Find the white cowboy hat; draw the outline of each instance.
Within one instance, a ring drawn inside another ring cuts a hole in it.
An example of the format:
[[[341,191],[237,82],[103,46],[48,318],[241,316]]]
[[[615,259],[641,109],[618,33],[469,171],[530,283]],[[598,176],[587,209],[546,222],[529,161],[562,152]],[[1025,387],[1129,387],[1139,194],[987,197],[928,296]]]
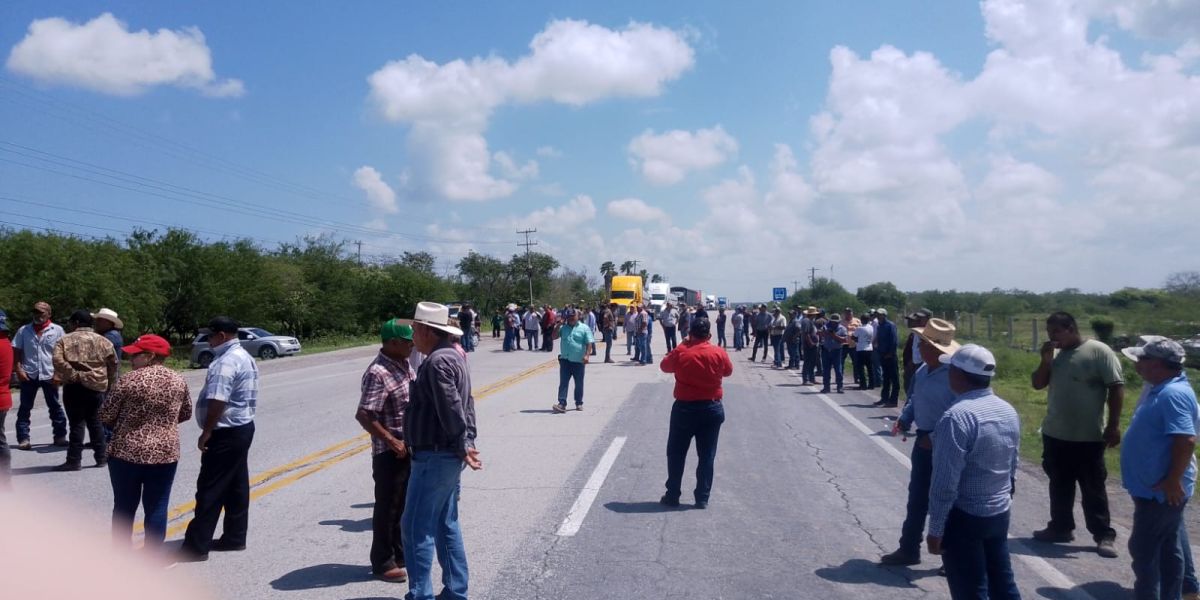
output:
[[[93,319],[104,319],[110,321],[116,329],[123,329],[123,323],[116,312],[108,308],[102,308],[97,312],[92,314]]]
[[[925,327],[915,327],[911,330],[922,339],[928,342],[944,354],[955,354],[961,345],[955,340],[956,326],[948,321],[936,318],[931,318]]]
[[[449,312],[449,308],[441,304],[429,302],[418,302],[414,316],[411,322],[415,324],[419,324],[450,333],[451,335],[462,336],[463,332],[460,328],[450,325]]]

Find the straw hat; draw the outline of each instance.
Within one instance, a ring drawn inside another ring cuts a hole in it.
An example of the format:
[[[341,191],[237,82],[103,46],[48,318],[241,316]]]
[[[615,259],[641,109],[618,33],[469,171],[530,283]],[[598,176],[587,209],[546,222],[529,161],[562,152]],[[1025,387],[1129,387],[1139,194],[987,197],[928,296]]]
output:
[[[420,324],[450,333],[452,335],[459,336],[463,336],[463,331],[459,328],[450,324],[449,313],[449,308],[441,304],[429,302],[418,302],[412,323]]]
[[[953,354],[959,349],[960,344],[954,340],[956,329],[954,324],[940,318],[931,318],[926,326],[913,328],[912,331],[922,339],[928,342],[941,352],[947,354]]]
[[[104,319],[112,323],[117,330],[123,329],[123,323],[116,312],[108,308],[101,308],[99,311],[91,315],[93,319]]]

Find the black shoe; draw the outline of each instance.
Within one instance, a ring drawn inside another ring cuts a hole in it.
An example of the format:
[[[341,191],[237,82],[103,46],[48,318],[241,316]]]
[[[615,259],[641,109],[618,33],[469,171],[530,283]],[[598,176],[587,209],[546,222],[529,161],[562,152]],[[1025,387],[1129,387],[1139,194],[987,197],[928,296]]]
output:
[[[883,400],[881,400],[872,404],[872,406],[877,407],[881,407],[887,404],[887,402]]]
[[[186,547],[180,547],[175,556],[175,561],[179,563],[206,562],[209,557],[208,553],[199,553]]]
[[[694,508],[703,510],[707,508],[708,504],[708,500],[697,500],[694,504]]]
[[[67,437],[63,436],[56,436],[53,441],[53,445],[57,447],[67,447],[69,444]]]
[[[892,402],[894,403],[886,403],[879,405],[880,407],[887,408],[897,408],[899,404]]]
[[[1032,536],[1035,540],[1048,543],[1068,543],[1074,540],[1074,536],[1072,532],[1068,531],[1055,531],[1048,527],[1042,530],[1038,530],[1033,532]]]
[[[941,577],[946,577],[946,571],[945,566],[940,566],[937,572],[937,575]]]
[[[822,388],[821,393],[830,393],[830,389],[828,388]]]
[[[900,550],[898,550],[892,553],[884,555],[880,559],[879,564],[893,566],[910,566],[918,564],[921,562],[920,556],[906,553]]]
[[[246,547],[245,543],[238,544],[226,542],[223,538],[213,541],[210,547],[211,551],[227,552],[244,551]]]
[[[100,458],[96,458],[95,466],[98,468],[103,468],[108,466],[108,460],[105,456]]]
[[[51,469],[56,472],[63,472],[80,471],[82,468],[81,461],[75,461],[69,460]]]
[[[664,505],[670,507],[676,507],[680,506],[679,498],[675,497],[671,497],[670,495],[664,494],[659,502]]]

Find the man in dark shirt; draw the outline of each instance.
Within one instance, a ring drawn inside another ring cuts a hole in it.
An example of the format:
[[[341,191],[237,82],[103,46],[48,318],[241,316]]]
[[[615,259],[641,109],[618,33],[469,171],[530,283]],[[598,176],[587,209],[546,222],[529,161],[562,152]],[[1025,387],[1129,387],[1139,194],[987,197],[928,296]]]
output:
[[[445,597],[468,598],[468,567],[458,519],[458,499],[461,472],[464,464],[474,470],[482,469],[479,451],[475,448],[476,430],[474,403],[469,369],[465,359],[455,348],[449,336],[462,334],[462,330],[449,324],[448,308],[437,303],[419,302],[412,320],[415,348],[426,356],[418,369],[404,417],[403,432],[406,446],[410,451],[412,464],[401,528],[409,579],[409,598],[416,600],[433,600],[432,569],[435,548],[446,551],[439,561],[444,571]]]
[[[876,311],[879,322],[875,333],[874,350],[879,357],[882,369],[881,392],[881,398],[874,406],[889,407],[894,407],[898,406],[899,388],[899,366],[897,358],[898,340],[898,332],[895,324],[889,321],[886,309],[881,308]]]

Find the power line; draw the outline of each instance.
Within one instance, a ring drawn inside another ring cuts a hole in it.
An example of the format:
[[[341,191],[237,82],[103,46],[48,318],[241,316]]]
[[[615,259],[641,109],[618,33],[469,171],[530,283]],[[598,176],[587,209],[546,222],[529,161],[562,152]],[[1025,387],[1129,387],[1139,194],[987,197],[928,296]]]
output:
[[[527,263],[527,270],[529,289],[529,306],[533,307],[533,272],[530,254],[530,247],[538,245],[538,241],[530,241],[530,234],[538,232],[536,228],[531,229],[520,230],[515,233],[522,234],[526,237],[524,243],[518,242],[517,246],[524,246],[525,248]]]

